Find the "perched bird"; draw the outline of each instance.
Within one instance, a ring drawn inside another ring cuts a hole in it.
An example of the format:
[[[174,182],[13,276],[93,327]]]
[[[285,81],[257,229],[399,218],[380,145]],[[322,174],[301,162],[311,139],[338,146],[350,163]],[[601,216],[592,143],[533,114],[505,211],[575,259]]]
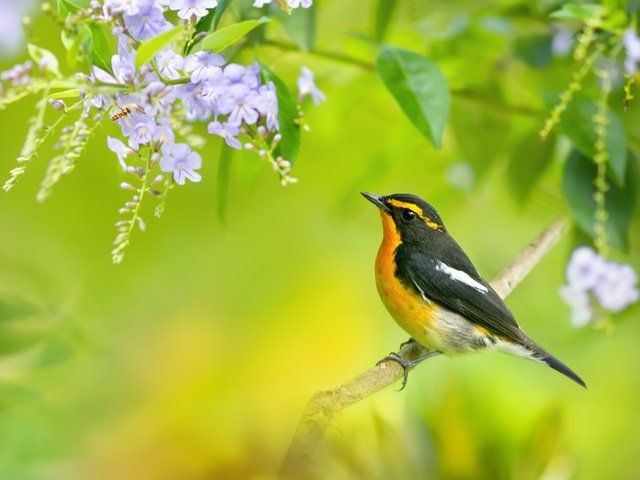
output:
[[[377,288],[383,302],[394,319],[414,340],[429,350],[428,354],[413,361],[407,361],[395,353],[389,356],[403,366],[405,374],[403,386],[406,382],[408,371],[420,361],[437,354],[459,354],[494,348],[510,354],[542,362],[585,387],[585,382],[569,368],[531,340],[519,326],[510,311],[499,296],[479,274],[466,254],[448,232],[436,210],[428,203],[414,195],[402,193],[383,196],[362,192],[363,196],[379,208],[383,226],[383,239],[378,252],[375,267]]]

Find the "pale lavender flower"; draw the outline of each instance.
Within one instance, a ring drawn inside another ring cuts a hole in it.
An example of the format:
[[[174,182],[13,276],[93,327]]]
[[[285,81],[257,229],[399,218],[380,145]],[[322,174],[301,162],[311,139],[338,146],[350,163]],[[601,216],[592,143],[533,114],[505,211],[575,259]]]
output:
[[[17,64],[7,71],[3,71],[0,75],[0,80],[5,81],[11,81],[13,86],[25,85],[29,83],[31,79],[31,73],[33,68],[33,64],[29,59],[27,61],[21,64]]]
[[[186,118],[189,120],[205,120],[211,117],[212,111],[210,102],[202,96],[202,89],[199,84],[191,84],[180,86],[178,95],[180,96],[186,109]]]
[[[589,247],[580,247],[574,251],[567,267],[567,285],[561,287],[559,292],[564,301],[569,305],[572,311],[572,323],[576,326],[582,326],[595,318],[591,307],[598,304],[603,308],[611,312],[617,313],[639,300],[640,296],[637,286],[638,278],[636,273],[631,266],[607,261]]]
[[[127,171],[127,165],[125,160],[129,154],[134,152],[122,142],[118,139],[107,135],[107,145],[110,150],[116,154],[121,167],[123,171]]]
[[[182,70],[184,66],[184,58],[180,55],[176,53],[170,48],[166,48],[157,54],[156,59],[158,68],[162,76],[171,79],[176,79],[180,77],[179,70]]]
[[[130,15],[137,15],[139,12],[142,5],[150,2],[143,0],[104,0],[104,5],[112,14],[123,13]]]
[[[565,57],[570,53],[574,43],[573,38],[574,32],[571,30],[561,25],[552,26],[554,32],[551,43],[551,50],[554,56],[559,57]]]
[[[149,39],[173,28],[173,25],[165,19],[163,12],[160,6],[151,2],[143,2],[139,7],[138,13],[131,15],[125,15],[124,19],[128,29],[134,38],[141,40]]]
[[[199,182],[201,179],[201,175],[195,171],[201,168],[201,159],[200,155],[190,149],[189,145],[182,143],[178,143],[170,146],[164,150],[164,154],[160,161],[160,167],[163,172],[171,172],[176,183],[180,185],[184,185],[187,178],[193,182]]]
[[[605,260],[601,257],[592,249],[588,247],[580,247],[574,251],[567,266],[567,280],[568,284],[577,289],[586,291],[592,289],[597,285],[604,274],[607,267]]]
[[[639,300],[639,293],[637,288],[638,280],[637,274],[630,265],[617,264],[610,261],[606,272],[602,279],[595,287],[595,295],[603,308],[615,313],[619,312]]]
[[[18,2],[11,0],[0,0],[0,51],[11,53],[15,53],[19,50],[23,43],[24,37],[24,29],[22,23],[22,19],[34,6],[35,2],[32,0],[23,0]]]
[[[290,8],[296,8],[300,7],[305,8],[310,8],[312,5],[313,1],[311,0],[287,0],[287,3]]]
[[[633,77],[637,72],[637,65],[640,58],[640,39],[636,31],[631,28],[625,30],[623,37],[623,43],[626,51],[625,66],[625,72]]]
[[[188,56],[185,60],[184,65],[184,70],[189,73],[191,73],[191,80],[195,83],[206,80],[216,78],[221,72],[220,68],[225,62],[224,57],[216,53],[204,51],[200,51]]]
[[[170,9],[178,11],[178,16],[183,19],[188,20],[194,16],[198,19],[208,15],[208,9],[214,9],[217,5],[217,0],[170,0],[168,4]]]
[[[256,89],[260,83],[260,73],[259,66],[257,71],[253,66],[247,67],[237,64],[229,64],[224,69],[223,76],[223,80],[230,86],[238,84],[242,84],[251,89]]]
[[[588,324],[592,320],[593,314],[590,305],[590,301],[588,293],[586,291],[567,285],[565,285],[559,288],[559,293],[561,297],[571,308],[571,315],[570,320],[574,327],[582,327]]]
[[[130,147],[137,150],[142,145],[147,145],[155,138],[157,126],[151,118],[145,115],[141,115],[138,120],[134,123],[130,133],[128,142]]]
[[[319,90],[315,83],[313,73],[308,67],[302,67],[300,75],[297,80],[297,84],[299,92],[299,101],[301,101],[308,95],[310,96],[315,106],[327,99],[323,92]]]
[[[273,1],[271,0],[255,0],[253,4],[253,6],[257,8],[262,8],[265,4],[269,4]]]
[[[258,90],[258,94],[255,101],[255,106],[259,113],[265,117],[266,126],[270,130],[279,130],[278,113],[278,101],[275,86],[273,82],[270,82],[266,85],[261,86]]]
[[[208,132],[211,134],[217,135],[223,138],[227,144],[229,146],[235,149],[242,149],[242,144],[237,138],[241,131],[241,129],[239,126],[228,123],[228,122],[223,124],[218,121],[214,121],[208,124]]]
[[[221,114],[229,115],[228,122],[240,126],[243,122],[249,125],[253,125],[258,121],[259,115],[255,108],[255,102],[257,97],[256,93],[243,84],[235,84],[228,88],[228,94],[219,100],[218,104]]]

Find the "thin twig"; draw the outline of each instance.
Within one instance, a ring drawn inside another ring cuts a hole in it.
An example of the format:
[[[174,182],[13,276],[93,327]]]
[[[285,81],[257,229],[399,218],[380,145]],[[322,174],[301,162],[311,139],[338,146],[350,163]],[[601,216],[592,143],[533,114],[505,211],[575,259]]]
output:
[[[327,428],[344,409],[366,398],[399,380],[403,377],[403,368],[394,360],[386,360],[334,389],[316,392],[309,401],[295,432],[281,469],[280,477],[290,479],[309,478],[314,453]],[[531,270],[549,251],[562,235],[567,225],[566,220],[558,220],[552,224],[539,235],[490,283],[497,293],[504,299],[528,275]],[[398,353],[406,360],[411,360],[425,353],[427,350],[413,342],[404,345]]]

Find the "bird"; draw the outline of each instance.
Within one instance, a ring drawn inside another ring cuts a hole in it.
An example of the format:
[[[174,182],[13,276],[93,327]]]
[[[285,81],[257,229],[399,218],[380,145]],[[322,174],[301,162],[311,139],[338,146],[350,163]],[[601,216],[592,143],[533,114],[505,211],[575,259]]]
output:
[[[409,370],[424,360],[439,354],[454,355],[493,349],[543,363],[586,388],[586,384],[576,373],[537,344],[521,329],[510,310],[488,282],[482,278],[465,252],[449,233],[440,216],[434,207],[416,195],[405,193],[398,193],[384,196],[366,192],[360,193],[379,209],[383,228],[383,238],[376,257],[375,268],[377,289],[383,303],[393,318],[411,337],[410,342],[416,342],[427,349],[427,354],[412,361],[406,360],[394,352],[380,362],[389,359],[397,361],[404,368],[403,389],[406,384]]]

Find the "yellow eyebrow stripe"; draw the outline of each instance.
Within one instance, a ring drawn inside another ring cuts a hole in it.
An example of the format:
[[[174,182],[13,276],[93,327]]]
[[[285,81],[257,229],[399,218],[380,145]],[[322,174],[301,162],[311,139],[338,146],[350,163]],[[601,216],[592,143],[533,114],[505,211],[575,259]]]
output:
[[[418,215],[423,221],[427,226],[435,230],[442,231],[439,225],[431,219],[425,215],[420,207],[412,203],[407,202],[403,202],[395,199],[389,199],[385,202],[394,207],[409,209]]]

